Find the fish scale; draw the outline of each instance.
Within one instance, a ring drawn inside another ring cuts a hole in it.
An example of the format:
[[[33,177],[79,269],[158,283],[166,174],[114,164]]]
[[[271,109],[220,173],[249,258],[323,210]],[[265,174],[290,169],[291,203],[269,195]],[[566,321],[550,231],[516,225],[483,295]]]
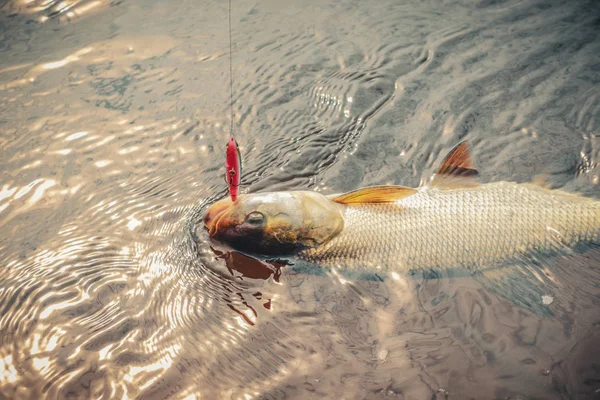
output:
[[[325,266],[348,268],[364,267],[371,269],[403,271],[424,268],[490,266],[526,255],[532,251],[552,252],[582,242],[597,243],[600,231],[600,203],[594,200],[559,191],[552,191],[533,185],[522,185],[506,182],[497,182],[470,188],[446,189],[427,187],[410,196],[393,203],[351,204],[343,205],[344,230],[328,242],[315,248],[306,249],[298,254],[299,258]]]

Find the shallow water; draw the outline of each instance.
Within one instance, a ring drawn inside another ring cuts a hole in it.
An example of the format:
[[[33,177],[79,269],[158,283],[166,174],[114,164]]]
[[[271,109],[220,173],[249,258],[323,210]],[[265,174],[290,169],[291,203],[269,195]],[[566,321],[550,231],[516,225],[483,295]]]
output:
[[[410,286],[403,278],[349,281],[335,274],[307,274],[213,251],[202,234],[195,236],[195,227],[206,205],[227,193],[223,178],[224,147],[229,136],[227,2],[28,1],[6,0],[0,4],[0,394],[7,398],[382,398],[596,398],[600,392],[599,348],[600,255],[593,249],[548,261],[562,285],[550,306],[553,315],[541,316],[491,292],[470,277],[415,278]],[[529,181],[542,174],[550,186],[598,198],[600,103],[600,7],[595,1],[338,1],[252,2],[233,0],[234,130],[244,156],[245,191],[311,188],[327,194],[385,182],[415,186],[425,181],[448,150],[460,140],[471,140],[483,181]]]

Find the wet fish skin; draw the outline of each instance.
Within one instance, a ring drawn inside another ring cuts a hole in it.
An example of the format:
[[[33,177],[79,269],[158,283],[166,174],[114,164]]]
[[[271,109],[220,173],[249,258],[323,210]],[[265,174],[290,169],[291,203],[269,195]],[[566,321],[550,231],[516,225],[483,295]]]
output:
[[[470,187],[450,189],[431,187],[422,188],[412,195],[391,203],[345,205],[343,211],[344,229],[330,241],[317,247],[303,250],[296,256],[306,261],[330,267],[404,271],[427,268],[462,267],[472,269],[490,266],[516,259],[533,251],[550,252],[573,246],[579,242],[598,243],[600,231],[600,202],[564,192],[545,189],[534,185],[499,182]]]

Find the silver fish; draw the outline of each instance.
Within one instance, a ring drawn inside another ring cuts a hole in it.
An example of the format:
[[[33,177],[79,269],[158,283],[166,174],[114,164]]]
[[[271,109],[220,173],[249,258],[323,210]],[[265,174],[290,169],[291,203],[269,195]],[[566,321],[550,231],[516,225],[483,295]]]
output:
[[[323,266],[346,269],[361,268],[380,271],[403,271],[434,268],[467,268],[472,270],[520,259],[533,252],[550,252],[571,247],[581,242],[598,243],[600,232],[600,202],[563,191],[551,190],[536,185],[505,182],[478,184],[468,142],[462,142],[448,154],[429,185],[416,189],[399,186],[378,186],[330,197],[309,191],[265,193],[242,195],[234,204],[226,199],[216,203],[207,210],[204,221],[211,237],[242,251],[257,254],[285,256],[294,254],[297,258]]]

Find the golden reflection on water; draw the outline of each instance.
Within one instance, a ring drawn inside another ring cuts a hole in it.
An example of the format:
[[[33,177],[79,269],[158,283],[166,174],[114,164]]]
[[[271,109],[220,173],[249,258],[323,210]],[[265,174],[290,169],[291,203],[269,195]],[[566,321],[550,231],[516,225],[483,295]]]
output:
[[[100,8],[100,6],[106,6],[108,2],[96,0],[90,1],[72,1],[50,0],[21,0],[23,6],[19,7],[18,2],[9,3],[13,9],[17,9],[21,13],[31,14],[38,13],[43,13],[47,14],[39,17],[40,22],[46,22],[52,18],[57,18],[63,22],[68,21],[75,17],[80,17],[92,10]]]
[[[31,237],[34,243],[23,258],[13,253],[0,273],[3,283],[1,305],[13,296],[22,300],[0,319],[0,326],[15,337],[0,344],[0,376],[2,391],[20,397],[37,397],[43,384],[51,381],[44,394],[49,397],[62,397],[62,390],[73,386],[90,367],[101,376],[112,398],[135,397],[141,390],[148,389],[173,372],[174,367],[190,349],[188,335],[202,330],[202,348],[210,354],[202,361],[205,365],[220,364],[243,346],[248,328],[259,321],[254,307],[238,297],[227,281],[220,282],[192,270],[183,281],[181,267],[196,262],[193,258],[178,262],[178,255],[184,248],[180,238],[188,211],[177,206],[180,202],[167,199],[180,196],[181,189],[174,190],[174,177],[184,180],[191,187],[198,185],[195,159],[199,153],[208,156],[208,146],[202,143],[196,151],[186,136],[193,118],[140,119],[140,123],[91,108],[73,108],[77,102],[53,104],[60,90],[54,86],[54,79],[69,73],[71,88],[93,83],[98,79],[86,73],[90,63],[114,63],[115,67],[104,72],[104,78],[111,79],[132,70],[131,65],[164,54],[178,42],[167,36],[140,36],[92,43],[72,50],[65,55],[33,64],[26,63],[2,68],[0,86],[13,92],[0,94],[0,102],[14,102],[25,91],[33,91],[29,107],[42,106],[56,113],[26,122],[25,129],[47,138],[45,143],[33,143],[6,160],[33,179],[3,182],[0,191],[0,224],[13,230],[29,232],[9,240],[19,243],[21,237]],[[27,11],[32,13],[50,9],[68,17],[78,16],[105,3],[97,2],[31,2]],[[139,163],[180,162],[186,158],[193,161],[182,175],[150,174],[124,179]],[[23,218],[41,209],[40,218],[55,219],[56,230],[39,233],[34,224],[23,224]],[[100,183],[115,177],[118,197]],[[163,68],[145,74],[155,79],[175,69]],[[80,220],[56,211],[64,208],[80,216]],[[127,357],[132,358],[126,367],[114,368]],[[189,397],[194,398],[198,393],[190,382]],[[133,141],[140,135],[149,139],[141,144]],[[215,309],[225,320],[222,324],[213,314]],[[236,312],[222,304],[227,299]],[[109,119],[99,124],[97,116]],[[187,204],[196,205],[195,195]]]

